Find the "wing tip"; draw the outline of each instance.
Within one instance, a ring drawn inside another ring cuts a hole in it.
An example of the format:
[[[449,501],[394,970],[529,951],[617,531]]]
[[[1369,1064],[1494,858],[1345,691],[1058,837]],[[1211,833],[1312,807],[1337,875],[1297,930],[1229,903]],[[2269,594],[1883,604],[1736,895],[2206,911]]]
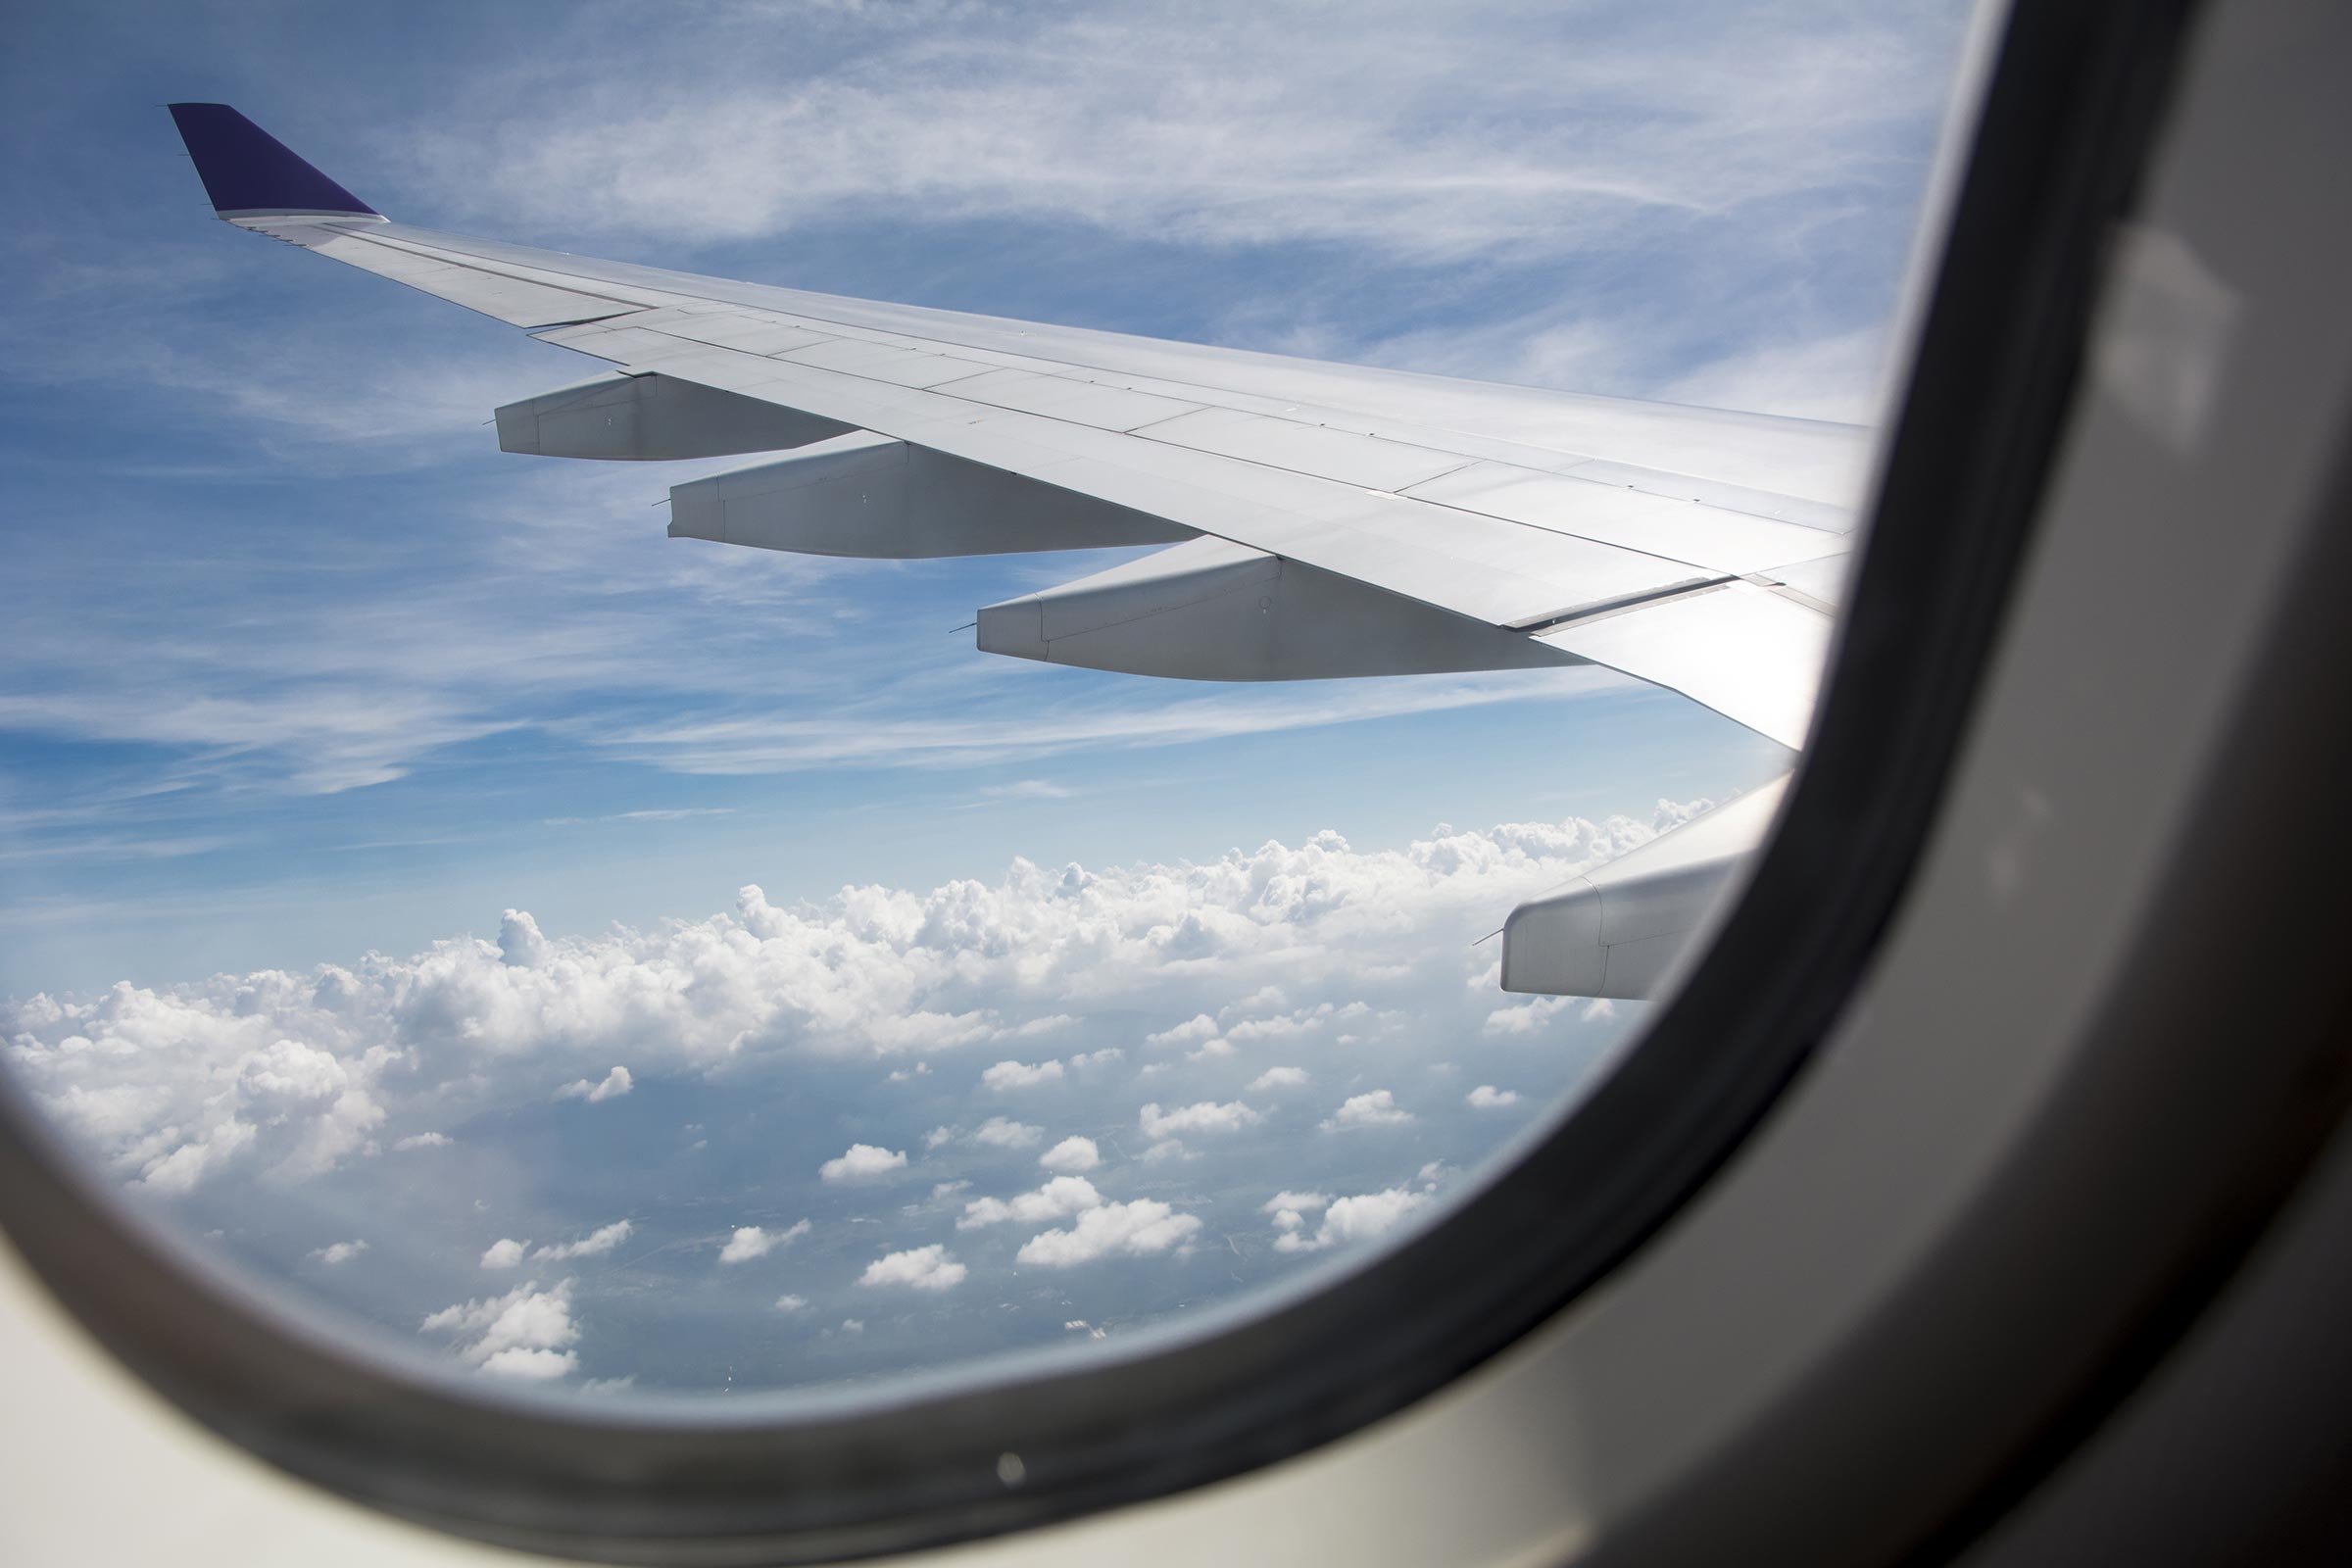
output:
[[[382,215],[279,142],[231,106],[216,103],[183,102],[167,105],[217,214],[226,219],[273,214],[381,219]]]

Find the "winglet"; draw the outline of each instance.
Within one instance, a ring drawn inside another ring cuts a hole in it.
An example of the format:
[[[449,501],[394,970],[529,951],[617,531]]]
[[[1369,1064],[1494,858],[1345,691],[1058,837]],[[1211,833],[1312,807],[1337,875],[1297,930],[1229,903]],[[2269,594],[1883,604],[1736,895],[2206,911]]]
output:
[[[203,103],[175,103],[168,106],[218,215],[224,219],[281,215],[381,219],[378,214],[228,105]]]

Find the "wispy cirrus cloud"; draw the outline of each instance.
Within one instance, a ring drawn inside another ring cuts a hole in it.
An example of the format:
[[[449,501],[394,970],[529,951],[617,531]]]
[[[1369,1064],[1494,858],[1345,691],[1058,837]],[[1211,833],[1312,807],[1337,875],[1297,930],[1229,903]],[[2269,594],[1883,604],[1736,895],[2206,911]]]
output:
[[[1020,714],[931,714],[908,718],[868,710],[812,715],[773,711],[578,731],[617,755],[688,773],[732,774],[781,772],[839,765],[961,767],[1060,756],[1082,751],[1159,747],[1494,705],[1593,695],[1625,688],[1625,677],[1588,665],[1558,670],[1499,672],[1489,675],[1350,681],[1223,691],[1212,696],[1168,698],[1146,706],[1125,700],[1134,689]]]
[[[1707,14],[1505,3],[1431,10],[1395,4],[1353,9],[1343,26],[1248,4],[940,8],[911,24],[899,8],[753,8],[666,20],[658,29],[611,7],[578,20],[519,84],[503,76],[499,118],[444,117],[409,143],[411,184],[463,194],[481,211],[620,234],[737,239],[885,206],[938,220],[1014,215],[1218,246],[1308,241],[1362,246],[1420,261],[1494,252],[1575,254],[1616,240],[1644,220],[1678,223],[1885,176],[1888,129],[1911,127],[1947,74],[1954,7],[1704,9]],[[635,58],[625,80],[592,65],[624,38]]]

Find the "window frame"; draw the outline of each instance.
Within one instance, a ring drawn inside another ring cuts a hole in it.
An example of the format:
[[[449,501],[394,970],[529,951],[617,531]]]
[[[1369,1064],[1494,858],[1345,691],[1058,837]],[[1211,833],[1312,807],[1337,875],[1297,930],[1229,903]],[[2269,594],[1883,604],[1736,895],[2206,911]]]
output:
[[[1162,1496],[1297,1456],[1414,1404],[1520,1341],[1637,1252],[1734,1156],[1840,1016],[1919,858],[2019,566],[2077,375],[2110,224],[2129,210],[2192,7],[2058,3],[2019,8],[2000,35],[1919,331],[1914,372],[1884,456],[1874,514],[1902,520],[1871,537],[1851,589],[1813,738],[1779,825],[1704,956],[1611,1074],[1544,1140],[1429,1228],[1320,1288],[1208,1332],[1088,1364],[979,1376],[960,1388],[798,1416],[678,1415],[631,1403],[605,1408],[434,1382],[346,1343],[122,1207],[18,1093],[0,1094],[0,1223],[47,1284],[113,1352],[206,1426],[286,1470],[389,1512],[489,1542],[612,1562],[795,1563],[948,1544]],[[1021,1456],[1018,1486],[999,1471],[1005,1452]]]

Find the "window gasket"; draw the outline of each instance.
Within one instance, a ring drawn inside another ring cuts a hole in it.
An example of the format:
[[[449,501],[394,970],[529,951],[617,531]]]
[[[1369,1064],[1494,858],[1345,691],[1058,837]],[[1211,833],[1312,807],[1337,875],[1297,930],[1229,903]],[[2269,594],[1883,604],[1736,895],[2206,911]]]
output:
[[[1852,587],[1813,742],[1776,832],[1709,951],[1635,1050],[1551,1136],[1439,1223],[1330,1285],[1199,1342],[844,1415],[733,1427],[453,1394],[341,1348],[221,1279],[176,1265],[13,1091],[0,1095],[0,1224],[51,1288],[108,1348],[199,1420],[285,1470],[409,1519],[504,1544],[612,1562],[771,1563],[827,1560],[947,1544],[1162,1495],[1293,1456],[1402,1409],[1508,1347],[1634,1252],[1724,1164],[1824,1038],[1867,965],[1928,832],[2017,567],[2077,374],[2109,222],[2127,213],[2193,7],[2061,3],[2022,7],[2005,24],[1882,475],[1874,515],[1902,520],[1873,534]],[[996,1461],[1019,1452],[1022,1483],[1007,1487]]]

